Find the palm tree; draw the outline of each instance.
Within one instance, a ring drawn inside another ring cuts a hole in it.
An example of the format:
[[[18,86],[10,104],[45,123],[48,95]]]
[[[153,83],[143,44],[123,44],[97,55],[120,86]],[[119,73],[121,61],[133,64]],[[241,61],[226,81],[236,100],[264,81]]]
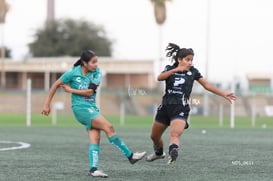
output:
[[[164,24],[164,23],[166,19],[166,1],[172,1],[170,0],[151,0],[152,4],[153,2],[154,8],[154,14],[156,21],[157,24],[160,25]]]
[[[163,61],[162,54],[162,39],[163,41],[162,26],[160,25],[163,25],[166,19],[166,1],[172,1],[170,0],[151,0],[152,3],[154,8],[154,16],[159,29],[159,44],[158,42],[159,48],[159,62],[157,72],[158,74],[162,69],[162,64],[163,66],[162,59]],[[161,89],[163,90],[164,85],[162,82],[160,88]]]

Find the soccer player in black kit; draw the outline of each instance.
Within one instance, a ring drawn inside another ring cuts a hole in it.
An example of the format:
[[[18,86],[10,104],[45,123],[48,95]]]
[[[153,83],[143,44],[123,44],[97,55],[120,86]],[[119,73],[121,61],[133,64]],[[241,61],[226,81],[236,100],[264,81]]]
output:
[[[178,156],[178,152],[180,140],[180,137],[185,129],[189,126],[187,121],[190,109],[189,104],[189,100],[193,85],[195,80],[199,82],[205,89],[226,99],[231,103],[237,98],[233,93],[224,91],[219,89],[205,80],[197,69],[192,65],[194,53],[191,48],[180,48],[177,44],[169,43],[166,49],[167,52],[166,57],[170,57],[174,63],[173,65],[167,65],[162,73],[157,77],[158,81],[165,81],[166,85],[165,92],[164,96],[163,96],[161,105],[158,107],[156,116],[152,126],[151,134],[151,138],[153,143],[154,152],[146,157],[146,161],[150,162],[159,159],[163,159],[166,155],[163,150],[163,143],[162,136],[166,128],[170,126],[169,141],[169,153],[168,164],[173,164],[176,160]]]

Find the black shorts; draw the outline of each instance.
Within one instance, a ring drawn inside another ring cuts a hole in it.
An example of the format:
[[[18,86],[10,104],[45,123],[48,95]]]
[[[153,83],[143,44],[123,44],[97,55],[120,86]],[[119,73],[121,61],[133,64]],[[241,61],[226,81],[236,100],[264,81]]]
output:
[[[190,109],[189,105],[184,106],[181,104],[172,104],[168,105],[160,105],[157,110],[157,113],[155,119],[156,121],[168,126],[169,126],[171,121],[175,119],[180,119],[186,121],[185,129],[187,129],[189,126],[187,121]]]

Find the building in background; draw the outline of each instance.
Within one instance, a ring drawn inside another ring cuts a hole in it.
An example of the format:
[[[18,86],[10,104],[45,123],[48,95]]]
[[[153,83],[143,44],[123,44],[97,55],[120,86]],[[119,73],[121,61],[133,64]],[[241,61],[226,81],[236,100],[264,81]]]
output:
[[[32,88],[38,90],[49,90],[51,84],[57,80],[60,76],[64,72],[72,67],[77,58],[73,57],[62,57],[58,58],[34,58],[27,61],[20,62],[10,61],[5,61],[6,81],[6,89],[11,89],[26,90],[26,82],[29,77],[32,81]],[[155,77],[154,73],[155,65],[153,60],[118,60],[109,58],[105,58],[101,57],[99,60],[99,67],[101,68],[103,75],[103,79],[102,87],[110,89],[115,89],[119,88],[122,89],[130,87],[133,88],[140,88],[151,89],[155,88],[156,84],[154,77]]]
[[[266,73],[250,73],[245,76],[247,76],[248,84],[248,89],[250,92],[257,93],[272,93],[273,91],[272,85],[273,77],[273,73],[270,74]]]
[[[155,105],[160,104],[163,91],[161,86],[159,86],[159,82],[155,79],[156,75],[157,65],[155,60],[134,60],[114,59],[107,57],[99,57],[99,65],[103,74],[103,80],[101,85],[102,95],[100,101],[103,106],[102,111],[107,114],[119,114],[121,109],[122,104],[127,114],[153,114]],[[71,68],[77,59],[76,57],[59,57],[57,58],[33,58],[26,61],[13,61],[9,60],[5,61],[6,83],[5,91],[1,90],[2,95],[0,94],[2,103],[0,107],[0,112],[23,112],[26,108],[17,102],[25,102],[25,91],[27,87],[27,80],[32,79],[33,101],[33,112],[39,112],[47,91],[50,87],[63,73]],[[238,116],[254,115],[265,116],[271,115],[272,105],[273,107],[272,75],[266,74],[246,74],[248,85],[247,89],[242,89],[238,86],[241,91],[236,102],[235,114]],[[230,104],[224,99],[211,93],[209,102],[210,110],[210,115],[218,115],[222,106],[223,115],[230,115]],[[192,109],[192,114],[202,114],[204,102],[202,94],[205,90],[197,83],[194,87],[190,102]],[[63,102],[67,106],[63,112],[70,113],[70,103],[69,94],[64,94],[61,89],[54,100]]]

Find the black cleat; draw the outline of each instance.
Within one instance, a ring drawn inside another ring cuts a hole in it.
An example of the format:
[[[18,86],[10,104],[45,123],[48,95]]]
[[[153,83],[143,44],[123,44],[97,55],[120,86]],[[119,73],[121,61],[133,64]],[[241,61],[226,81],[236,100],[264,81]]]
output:
[[[178,156],[178,148],[173,148],[170,152],[168,163],[170,165],[174,164]]]

